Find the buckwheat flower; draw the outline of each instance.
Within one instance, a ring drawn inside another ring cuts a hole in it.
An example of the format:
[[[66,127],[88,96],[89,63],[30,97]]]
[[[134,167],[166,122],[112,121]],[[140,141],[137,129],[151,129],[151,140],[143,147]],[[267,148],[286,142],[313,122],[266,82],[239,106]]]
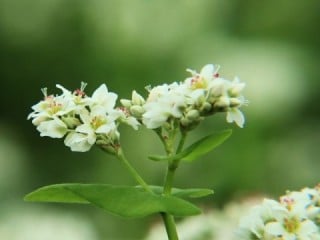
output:
[[[269,234],[275,238],[290,240],[302,239],[311,240],[313,236],[319,234],[318,231],[318,227],[311,221],[307,219],[300,219],[299,216],[292,216],[288,216],[283,218],[278,220],[278,221],[268,223],[266,226],[265,231]]]
[[[207,89],[209,86],[211,82],[216,75],[220,67],[218,65],[208,64],[201,69],[200,73],[197,73],[196,71],[189,69],[186,70],[191,73],[192,77],[186,79],[186,83],[187,83],[194,89]]]
[[[280,198],[280,202],[269,200],[267,209],[265,203],[254,208],[252,210],[248,216],[242,218],[240,222],[240,226],[237,232],[237,236],[244,240],[251,239],[259,239],[266,240],[270,239],[293,240],[299,239],[312,240],[320,239],[320,232],[317,224],[317,220],[308,210],[309,208],[314,206],[312,200],[317,193],[317,189],[309,189],[305,188],[299,192],[294,191],[288,193]],[[261,219],[263,223],[261,226]]]
[[[153,129],[163,126],[167,122],[169,118],[173,118],[178,119],[183,116],[183,110],[186,106],[186,99],[184,89],[185,89],[183,85],[176,82],[169,85],[166,84],[154,87],[150,90],[149,95],[146,102],[143,106],[145,112],[142,116],[142,121],[144,125],[148,128]]]
[[[116,130],[117,126],[115,122],[119,115],[117,111],[112,111],[107,114],[100,108],[95,108],[95,111],[90,111],[84,110],[80,113],[80,117],[83,123],[77,127],[73,132],[69,133],[65,141],[65,144],[70,147],[74,151],[82,151],[80,152],[88,151],[96,142],[98,135],[107,135],[111,132]]]
[[[51,120],[43,121],[40,122],[37,128],[37,129],[40,133],[40,136],[47,136],[53,138],[60,138],[64,137],[67,132],[68,132],[68,128],[66,124],[58,118],[57,117],[53,117]]]
[[[268,234],[265,229],[268,223],[274,221],[279,217],[285,215],[287,210],[279,202],[269,199],[264,199],[262,204],[256,206],[252,208],[248,216],[241,218],[238,231],[236,232],[240,239],[268,239]]]
[[[47,95],[47,90],[45,87],[42,91],[44,95],[44,99],[42,100],[38,103],[32,106],[32,108],[33,112],[29,114],[27,119],[33,119],[32,123],[37,126],[42,122],[48,120],[50,120],[55,117],[59,117],[72,111],[72,103],[70,103],[69,99],[64,97],[65,96],[59,96]]]
[[[230,123],[235,122],[239,127],[243,127],[245,120],[243,113],[239,109],[241,106],[246,104],[247,102],[241,94],[241,93],[245,86],[237,77],[232,82],[219,76],[218,71],[220,66],[209,64],[203,67],[200,73],[189,69],[187,69],[192,75],[192,77],[185,80],[185,83],[190,90],[187,95],[188,103],[195,106],[195,107],[200,106],[200,113],[205,116],[213,114],[217,112],[227,112],[226,120]]]
[[[117,98],[117,94],[110,92],[108,92],[107,86],[104,84],[102,84],[99,88],[95,90],[92,96],[88,100],[89,103],[87,104],[89,105],[91,110],[94,111],[94,110],[107,112],[113,109],[116,103]]]
[[[88,102],[90,99],[85,93],[84,91],[87,84],[83,82],[81,82],[81,86],[80,89],[76,89],[76,90],[72,92],[62,86],[63,85],[57,84],[56,87],[62,90],[62,94],[61,96],[68,100],[70,103],[70,109],[72,106],[72,111],[74,111],[74,113],[78,114],[84,106],[88,105]]]
[[[90,144],[88,140],[88,136],[86,134],[74,132],[70,132],[66,137],[64,141],[65,145],[69,147],[70,147],[71,150],[77,152],[85,152],[90,150],[93,144]]]
[[[320,225],[320,194],[319,187],[316,187],[312,189],[310,188],[305,188],[300,191],[310,199],[308,200],[310,200],[306,210],[309,218],[313,220],[319,227]]]
[[[243,128],[244,122],[245,124],[245,119],[243,113],[237,108],[229,108],[227,112],[227,116],[226,118],[228,123],[230,123],[234,122],[241,128]]]
[[[241,80],[237,77],[235,77],[233,81],[231,83],[228,89],[228,95],[231,97],[239,97],[245,86],[245,83],[239,81]]]

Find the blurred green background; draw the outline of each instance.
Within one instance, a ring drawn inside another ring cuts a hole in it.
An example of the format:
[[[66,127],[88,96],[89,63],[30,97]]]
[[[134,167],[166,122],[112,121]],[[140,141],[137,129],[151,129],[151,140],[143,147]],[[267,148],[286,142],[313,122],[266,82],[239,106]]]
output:
[[[114,158],[105,155],[96,148],[87,153],[73,153],[58,140],[40,137],[34,126],[26,118],[31,111],[30,107],[42,98],[40,88],[48,86],[49,92],[58,93],[55,84],[59,83],[70,89],[79,88],[81,80],[88,83],[87,91],[90,95],[101,83],[106,83],[110,91],[117,92],[120,98],[130,98],[133,89],[145,94],[144,86],[180,81],[189,76],[184,69],[189,68],[200,70],[204,64],[213,63],[221,65],[221,75],[229,79],[236,75],[247,84],[244,94],[251,103],[242,109],[246,117],[246,124],[244,130],[226,123],[224,114],[209,118],[190,136],[190,142],[212,131],[228,128],[234,128],[234,134],[225,144],[198,162],[182,165],[176,176],[176,187],[206,187],[215,189],[215,195],[195,203],[212,208],[257,192],[275,197],[290,189],[294,190],[306,186],[312,187],[319,182],[320,128],[320,70],[320,0],[299,1],[279,0],[260,1],[220,0],[169,1],[141,0],[86,1],[42,0],[35,1],[13,0],[0,0],[0,75],[1,80],[0,161],[0,239],[22,240],[51,239],[91,239],[143,239],[151,223],[159,220],[157,216],[139,220],[123,220],[87,206],[39,204],[26,203],[22,201],[23,195],[42,185],[65,182],[101,182],[117,184],[135,184]],[[121,137],[126,153],[148,182],[154,184],[162,184],[164,165],[146,160],[147,154],[162,153],[160,143],[153,133],[145,130],[139,132],[123,127]],[[19,231],[25,234],[19,237]]]

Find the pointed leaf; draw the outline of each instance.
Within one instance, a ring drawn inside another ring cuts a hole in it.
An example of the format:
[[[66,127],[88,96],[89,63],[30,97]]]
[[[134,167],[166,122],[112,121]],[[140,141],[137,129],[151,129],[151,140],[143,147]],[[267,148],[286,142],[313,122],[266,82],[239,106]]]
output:
[[[154,161],[174,161],[182,159],[182,160],[191,162],[192,161],[209,152],[220,145],[221,144],[231,136],[232,130],[230,129],[214,133],[203,138],[194,143],[188,147],[180,153],[169,157],[168,156],[154,155],[149,156],[149,160],[150,159]]]
[[[116,186],[105,184],[58,184],[40,188],[29,194],[25,197],[25,201],[42,202],[79,203],[89,203],[103,209],[112,214],[127,218],[143,217],[152,214],[162,212],[166,212],[176,216],[186,216],[198,214],[201,212],[199,208],[184,200],[173,196],[163,196],[148,192],[141,188],[128,186]]]
[[[230,137],[232,133],[231,129],[227,130],[226,130],[214,133],[203,138],[193,144],[183,151],[184,152],[188,152],[181,159],[185,161],[189,161],[190,162],[211,151],[215,148],[217,147]]]

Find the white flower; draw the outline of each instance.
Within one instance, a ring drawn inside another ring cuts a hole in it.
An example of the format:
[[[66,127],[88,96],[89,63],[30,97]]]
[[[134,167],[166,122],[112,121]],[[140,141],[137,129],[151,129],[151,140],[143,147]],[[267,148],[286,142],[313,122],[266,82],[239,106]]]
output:
[[[80,117],[83,123],[77,127],[73,132],[69,133],[65,140],[65,144],[70,147],[72,151],[82,151],[80,152],[88,151],[91,147],[91,146],[95,144],[99,135],[108,136],[112,132],[116,131],[117,127],[115,122],[119,117],[119,113],[115,110],[106,114],[102,110],[101,108],[96,108],[96,111],[90,111],[84,110],[80,113]]]
[[[64,141],[65,145],[71,148],[72,151],[80,152],[84,152],[89,151],[92,146],[92,144],[90,144],[88,140],[88,136],[86,134],[74,132],[70,132],[67,136]]]
[[[82,83],[80,88],[72,92],[58,84],[55,86],[63,92],[58,96],[48,95],[46,89],[42,89],[45,99],[32,106],[33,112],[29,114],[28,119],[32,119],[33,124],[37,126],[37,130],[39,131],[41,136],[46,136],[54,138],[61,138],[67,135],[64,143],[74,151],[88,151],[99,139],[99,143],[104,144],[117,140],[119,135],[117,131],[118,122],[122,115],[120,111],[114,109],[117,97],[115,93],[108,92],[106,85],[102,84],[99,88],[94,91],[92,97],[88,97],[84,92],[86,84]],[[127,117],[122,121],[126,122],[135,128],[139,123],[132,118]]]
[[[40,122],[40,123],[37,128],[37,129],[40,133],[40,136],[47,136],[53,138],[62,138],[68,131],[67,125],[57,117],[55,117],[50,120]]]
[[[292,217],[286,217],[280,220],[273,222],[268,223],[265,228],[265,231],[269,234],[274,237],[281,237],[281,239],[292,240],[301,239],[305,240],[312,239],[311,237],[316,234],[318,233],[318,227],[311,221],[307,219],[299,219],[299,217],[295,217],[291,216]]]
[[[189,84],[190,87],[194,89],[207,89],[211,82],[212,82],[213,78],[217,76],[218,75],[216,75],[219,69],[219,67],[218,65],[208,64],[201,69],[200,73],[197,73],[196,71],[189,69],[186,70],[192,74],[192,77],[187,79],[186,78],[186,83]]]
[[[152,129],[160,127],[171,117],[176,118],[181,118],[183,114],[183,110],[186,106],[186,96],[184,90],[185,90],[184,85],[175,82],[169,85],[165,84],[160,86],[157,86],[150,90],[150,92],[146,102],[143,106],[145,112],[142,116],[143,118],[142,120],[146,127]]]
[[[315,189],[304,189],[299,192],[289,192],[280,198],[280,202],[269,200],[264,200],[263,204],[253,208],[249,215],[241,219],[239,228],[237,232],[239,238],[244,240],[255,239],[270,240],[268,239],[294,240],[298,239],[307,240],[316,240],[320,239],[320,232],[317,225],[317,220],[308,210],[309,208],[314,206],[316,207],[312,201],[317,194],[318,196],[318,191],[316,187]],[[260,223],[262,219],[263,224]]]
[[[241,82],[237,76],[232,82],[223,78],[219,77],[218,71],[219,67],[211,64],[208,64],[203,67],[200,73],[189,69],[188,70],[192,75],[192,77],[185,80],[185,84],[189,87],[188,98],[188,104],[198,106],[202,106],[206,102],[213,105],[212,113],[217,112],[227,112],[227,116],[226,118],[228,123],[235,122],[239,127],[243,127],[245,120],[244,116],[239,108],[247,102],[241,94],[241,92],[244,88],[245,84]]]
[[[89,105],[91,109],[91,110],[96,111],[94,110],[107,112],[113,109],[116,103],[117,98],[117,94],[110,92],[108,92],[107,86],[104,84],[102,84],[99,88],[95,90],[92,96],[89,100]]]
[[[64,98],[69,102],[70,106],[70,110],[75,111],[73,112],[77,113],[86,105],[87,105],[90,98],[86,96],[84,90],[87,84],[83,82],[82,81],[80,89],[75,90],[73,93],[65,88],[59,84],[56,85],[56,87],[62,90],[62,95],[60,96]]]
[[[228,90],[228,92],[229,96],[234,97],[238,97],[243,89],[244,89],[245,85],[245,83],[239,81],[241,80],[237,77],[235,77],[233,81],[232,81],[230,86]]]
[[[243,113],[237,108],[230,108],[227,112],[227,122],[230,123],[235,122],[240,128],[244,128],[243,127],[245,120]]]
[[[33,118],[32,123],[37,126],[38,125],[43,121],[45,121],[57,116],[58,117],[68,113],[72,111],[73,110],[73,106],[68,99],[63,96],[58,96],[56,97],[52,95],[48,96],[46,94],[46,89],[43,89],[45,96],[44,100],[40,101],[40,102],[32,106],[33,112],[28,115],[28,119],[29,119]]]

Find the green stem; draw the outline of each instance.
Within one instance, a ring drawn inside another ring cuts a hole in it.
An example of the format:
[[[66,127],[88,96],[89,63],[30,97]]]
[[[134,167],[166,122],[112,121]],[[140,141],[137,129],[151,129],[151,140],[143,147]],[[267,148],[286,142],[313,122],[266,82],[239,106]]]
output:
[[[168,165],[167,172],[166,174],[164,188],[163,193],[166,195],[170,195],[173,183],[175,172],[179,165],[179,160],[175,160],[177,161],[169,162]],[[176,154],[180,153],[182,150],[187,136],[187,132],[182,131],[181,133],[181,137],[176,151]],[[170,152],[173,152],[172,148]]]
[[[121,148],[119,148],[117,152],[116,156],[124,166],[130,173],[137,182],[139,184],[147,191],[150,192],[152,192],[148,185],[142,178],[134,168],[129,162],[125,156]]]
[[[173,216],[167,213],[161,213],[165,226],[168,237],[169,240],[179,240],[177,232],[175,223],[174,218]]]
[[[176,154],[180,153],[182,150],[187,136],[187,132],[185,131],[181,131],[181,136],[177,149]]]
[[[164,195],[169,196],[171,193],[175,172],[178,167],[179,163],[179,161],[171,161],[173,162],[168,162],[168,166],[166,174],[163,192]],[[162,216],[166,229],[169,240],[178,240],[178,236],[176,228],[175,221],[173,216],[167,213],[162,213]],[[187,136],[186,132],[181,132],[181,136],[176,152],[176,154],[181,152]],[[168,156],[172,155],[174,151],[173,150],[173,145],[171,144],[165,144],[165,148],[167,145],[170,148],[166,149]],[[173,139],[169,139],[169,141],[171,140]]]

